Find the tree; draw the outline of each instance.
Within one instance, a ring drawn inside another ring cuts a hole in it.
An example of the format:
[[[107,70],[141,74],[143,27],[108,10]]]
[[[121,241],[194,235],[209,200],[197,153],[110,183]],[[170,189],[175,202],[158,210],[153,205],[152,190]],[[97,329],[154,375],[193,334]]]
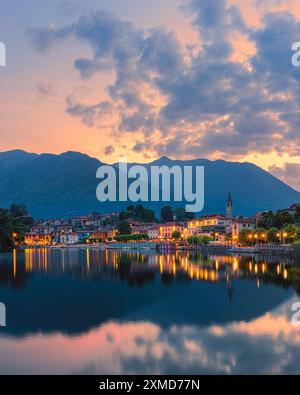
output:
[[[294,240],[298,239],[300,231],[300,229],[295,225],[291,224],[284,227],[283,232],[287,234],[286,240],[290,242],[294,241]]]
[[[122,221],[132,218],[133,218],[133,214],[132,212],[127,210],[123,210],[123,211],[119,213],[119,219]]]
[[[28,216],[27,210],[25,206],[20,209],[14,205],[9,209],[0,208],[0,251],[10,250],[15,247],[17,241],[22,241],[26,232],[30,229],[31,222],[28,220],[32,218]],[[23,214],[26,213],[28,217],[24,217],[19,214]],[[12,212],[15,214],[13,216]]]
[[[278,229],[279,228],[274,227],[270,228],[267,232],[267,240],[270,242],[274,242],[278,241],[278,237],[277,235],[279,231]]]
[[[274,226],[274,215],[272,211],[268,211],[270,212],[263,213],[259,219],[258,222],[258,226],[264,228],[268,229]]]
[[[134,211],[134,215],[135,219],[145,222],[154,222],[155,220],[155,214],[154,210],[146,209],[141,205],[139,205],[135,207]]]
[[[189,245],[197,246],[202,245],[207,245],[210,241],[214,240],[210,237],[206,236],[199,236],[196,235],[188,237],[187,241]]]
[[[114,239],[119,242],[137,241],[144,241],[149,239],[149,237],[147,234],[143,234],[131,235],[127,234],[129,235],[116,235]]]
[[[121,235],[128,235],[132,233],[132,230],[130,225],[128,221],[121,221],[118,225],[117,229],[120,236]]]
[[[121,221],[129,219],[134,219],[143,222],[153,222],[157,219],[155,219],[155,214],[154,210],[149,209],[145,209],[142,205],[139,205],[135,207],[133,205],[129,205],[126,210],[124,210],[119,214],[119,218]]]
[[[9,210],[12,216],[17,218],[22,217],[27,217],[28,215],[28,211],[26,206],[24,205],[22,205],[12,204]]]
[[[298,222],[300,222],[300,204],[298,204],[296,205],[295,216],[295,220]]]
[[[251,245],[253,242],[253,234],[251,230],[247,229],[241,229],[239,236],[239,242],[243,245]]]
[[[261,242],[259,243],[266,242],[267,240],[267,231],[266,229],[262,227],[257,227],[253,232],[255,242]]]
[[[181,235],[180,231],[174,231],[172,234],[172,238],[176,239],[180,239],[181,237]]]
[[[166,206],[161,209],[161,219],[166,222],[171,222],[173,221],[173,217],[174,215],[173,210],[171,206]]]
[[[273,226],[277,227],[277,228],[281,229],[288,225],[289,224],[293,224],[294,222],[294,217],[287,212],[285,211],[278,211],[274,216]]]
[[[177,208],[174,210],[174,214],[177,221],[185,221],[186,217],[186,212],[184,208]]]

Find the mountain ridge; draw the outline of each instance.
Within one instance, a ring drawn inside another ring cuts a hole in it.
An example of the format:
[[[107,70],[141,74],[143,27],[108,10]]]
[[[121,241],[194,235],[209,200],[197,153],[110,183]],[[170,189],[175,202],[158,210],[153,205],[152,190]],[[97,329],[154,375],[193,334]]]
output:
[[[32,215],[37,218],[64,217],[87,214],[94,211],[99,211],[103,213],[121,211],[131,202],[115,202],[99,203],[96,198],[96,189],[99,182],[96,178],[96,172],[98,167],[105,163],[96,158],[74,151],[69,151],[58,154],[39,154],[31,153],[21,150],[0,152],[0,207],[7,207],[12,203],[23,204],[27,205]],[[252,215],[258,211],[279,209],[300,202],[300,193],[258,166],[249,162],[232,162],[221,160],[211,161],[207,159],[177,160],[163,157],[148,163],[135,163],[148,167],[152,165],[163,165],[168,164],[181,166],[194,165],[205,166],[205,207],[201,214],[216,213],[224,213],[228,190],[232,193],[235,206],[235,215]],[[162,202],[142,202],[144,206],[155,210],[158,215],[160,208],[168,203]],[[170,202],[173,207],[183,207],[186,203]],[[134,164],[128,163],[129,168]]]

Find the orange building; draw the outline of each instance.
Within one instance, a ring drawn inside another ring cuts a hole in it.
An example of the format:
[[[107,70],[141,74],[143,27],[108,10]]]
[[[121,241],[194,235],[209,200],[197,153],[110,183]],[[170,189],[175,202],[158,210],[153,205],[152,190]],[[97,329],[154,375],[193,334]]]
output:
[[[25,235],[25,239],[24,241],[25,245],[30,246],[46,246],[51,245],[52,241],[52,235],[50,234],[42,234],[36,233],[30,232],[32,233],[26,233]]]

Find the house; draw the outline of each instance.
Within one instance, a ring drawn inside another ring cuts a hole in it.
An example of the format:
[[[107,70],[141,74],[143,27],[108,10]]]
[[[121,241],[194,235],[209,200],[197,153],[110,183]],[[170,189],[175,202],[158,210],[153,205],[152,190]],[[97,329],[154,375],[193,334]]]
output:
[[[199,235],[204,233],[207,234],[220,233],[224,233],[228,232],[229,225],[231,231],[231,227],[232,219],[228,218],[224,215],[220,214],[213,214],[215,215],[210,215],[202,217],[201,218],[188,221],[187,230],[188,236]]]
[[[71,219],[72,226],[75,228],[86,228],[94,226],[94,222],[93,219],[88,216],[78,216],[80,217],[75,217]]]
[[[92,232],[90,236],[90,240],[99,240],[106,241],[107,239],[107,231],[103,230],[98,230],[93,232]]]
[[[60,243],[68,245],[73,245],[78,243],[79,241],[79,237],[78,233],[71,232],[73,233],[64,233],[60,235]]]
[[[250,231],[255,229],[255,220],[251,218],[239,217],[241,218],[237,218],[232,221],[232,240],[237,241],[239,240],[240,236],[240,232],[245,229]]]
[[[164,239],[170,239],[173,237],[173,233],[176,232],[180,232],[180,234],[183,238],[185,234],[184,230],[185,228],[182,223],[171,222],[173,223],[168,223],[159,225],[159,233],[158,237]]]
[[[43,233],[30,232],[25,234],[24,242],[26,246],[46,246],[51,245],[52,241],[52,235]]]
[[[157,225],[155,225],[151,227],[146,230],[146,234],[148,235],[149,239],[154,240],[158,239],[159,237],[159,231],[160,227]]]

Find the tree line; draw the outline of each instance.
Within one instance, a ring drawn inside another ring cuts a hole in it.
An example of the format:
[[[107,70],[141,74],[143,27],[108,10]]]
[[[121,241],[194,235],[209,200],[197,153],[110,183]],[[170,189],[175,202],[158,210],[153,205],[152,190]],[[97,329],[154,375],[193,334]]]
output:
[[[25,233],[29,231],[33,223],[33,218],[29,214],[26,206],[22,205],[12,204],[9,209],[4,208],[0,208],[0,252],[8,251],[16,247],[24,238]]]

